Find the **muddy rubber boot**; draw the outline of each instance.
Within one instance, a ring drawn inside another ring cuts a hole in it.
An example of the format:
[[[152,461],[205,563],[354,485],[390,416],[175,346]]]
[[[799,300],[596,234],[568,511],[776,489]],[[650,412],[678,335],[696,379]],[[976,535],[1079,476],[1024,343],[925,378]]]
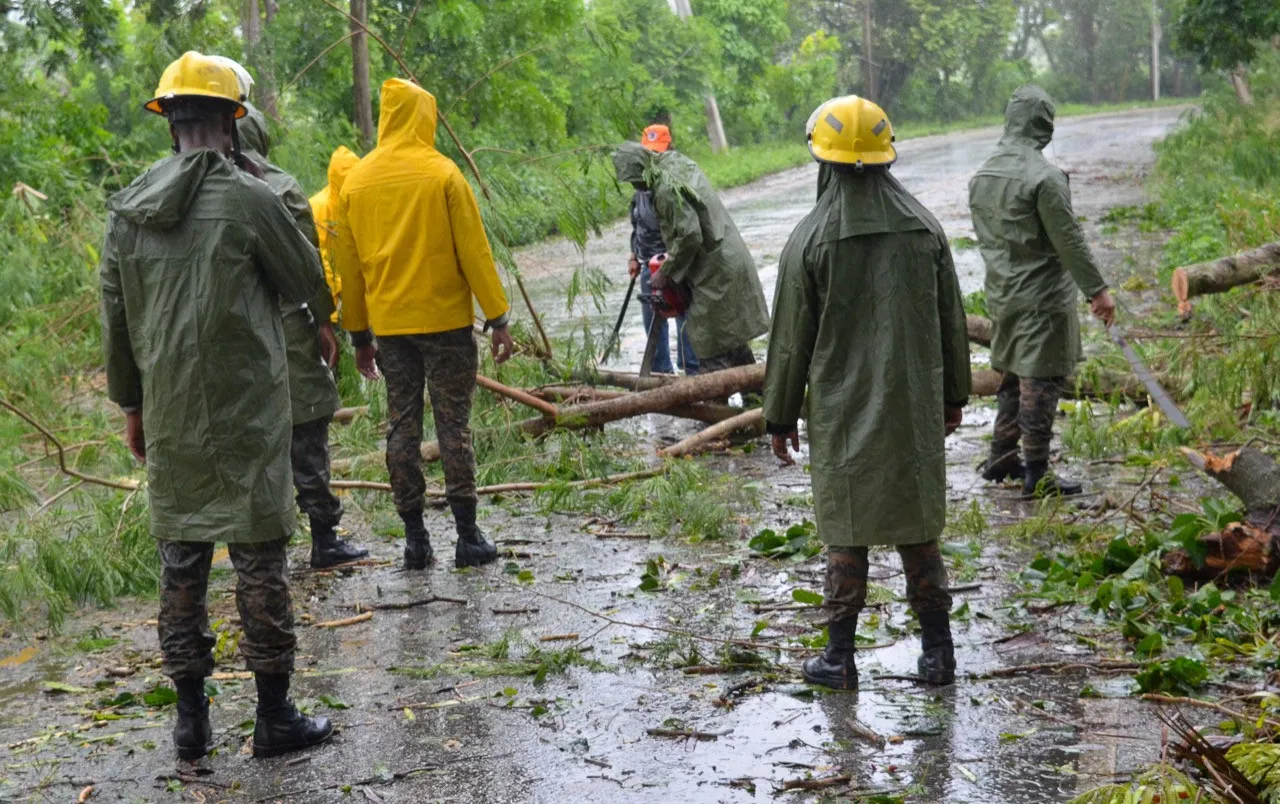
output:
[[[918,673],[927,684],[941,686],[954,684],[956,665],[948,611],[918,614],[918,618],[921,628],[921,638],[922,654],[918,661]]]
[[[1060,478],[1048,472],[1048,461],[1029,461],[1026,465],[1026,473],[1022,495],[1024,499],[1046,498],[1056,496],[1068,496],[1082,494],[1082,484]]]
[[[311,527],[312,546],[310,564],[313,569],[322,569],[362,559],[370,555],[368,550],[350,544],[338,536],[333,525],[319,523],[312,518]]]
[[[981,475],[985,481],[998,483],[1010,480],[1022,481],[1025,477],[1026,469],[1020,458],[1014,455],[995,462],[990,456],[980,465]]]
[[[423,513],[421,509],[413,511],[400,513],[405,529],[404,567],[408,570],[424,570],[433,560],[434,556],[423,517]]]
[[[204,678],[180,678],[174,680],[178,698],[176,706],[177,718],[173,731],[173,739],[178,758],[190,760],[205,757],[211,748],[212,738],[208,699],[205,693]]]
[[[455,552],[455,564],[458,568],[479,566],[496,561],[498,555],[496,545],[487,539],[476,523],[477,506],[473,503],[451,505],[458,536]]]
[[[268,758],[303,749],[322,743],[333,735],[334,727],[327,717],[309,717],[298,711],[288,696],[290,674],[277,674],[255,673],[255,680],[258,694],[257,711],[253,745],[253,756],[261,758]]]
[[[858,676],[855,660],[854,638],[856,627],[856,617],[830,623],[828,627],[829,642],[822,654],[806,660],[802,666],[802,675],[807,682],[838,690],[852,691],[858,689]]]

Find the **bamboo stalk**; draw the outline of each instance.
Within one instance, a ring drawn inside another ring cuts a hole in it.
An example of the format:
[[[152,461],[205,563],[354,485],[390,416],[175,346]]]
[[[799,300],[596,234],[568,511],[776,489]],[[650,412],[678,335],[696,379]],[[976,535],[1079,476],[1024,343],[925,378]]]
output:
[[[523,404],[536,410],[553,419],[560,413],[559,409],[556,405],[534,396],[522,390],[510,387],[478,373],[475,380],[479,386],[493,393]]]

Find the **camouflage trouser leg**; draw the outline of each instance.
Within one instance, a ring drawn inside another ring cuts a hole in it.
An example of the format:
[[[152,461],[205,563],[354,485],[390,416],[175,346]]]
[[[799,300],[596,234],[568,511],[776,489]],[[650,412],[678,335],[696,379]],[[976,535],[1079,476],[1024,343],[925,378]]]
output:
[[[997,393],[997,411],[988,465],[993,466],[1017,458],[1021,433],[1019,424],[1020,378],[1011,372],[1004,372]]]
[[[1045,462],[1049,460],[1054,421],[1060,400],[1065,390],[1065,377],[1041,379],[1024,377],[1020,379],[1020,396],[1018,423],[1022,438],[1024,460],[1029,463],[1039,461]]]
[[[158,636],[163,658],[162,673],[172,678],[205,678],[212,673],[214,664],[212,650],[216,642],[209,626],[206,597],[214,545],[210,543],[167,541],[158,541],[158,549],[162,566],[160,584],[160,609],[158,619]]]
[[[756,362],[754,355],[749,345],[745,344],[723,353],[705,358],[698,356],[698,374],[704,374],[741,366],[751,365]]]
[[[925,543],[897,546],[906,578],[908,603],[916,614],[950,611],[952,600],[947,588],[947,576],[938,541],[934,540]]]
[[[293,426],[291,440],[291,463],[297,503],[300,509],[315,523],[335,527],[340,523],[343,512],[342,504],[329,488],[330,472],[329,449],[328,437],[330,418],[322,418]]]
[[[825,608],[832,623],[857,617],[865,607],[869,566],[869,552],[867,547],[834,547],[828,547],[828,560],[824,586]],[[946,589],[947,577],[938,542],[936,540],[920,544],[897,546],[907,583],[907,600],[916,614],[950,610],[951,598]]]
[[[403,335],[378,338],[377,363],[386,383],[389,427],[386,458],[396,510],[402,512],[421,511],[424,506],[425,480],[422,467],[421,449],[424,407],[425,373],[424,361],[417,340],[419,336]]]
[[[856,619],[865,606],[869,566],[868,547],[847,547],[829,546],[827,552],[827,563],[824,586],[824,606],[830,622],[840,622],[851,618]]]
[[[236,601],[244,632],[239,647],[249,671],[284,675],[293,671],[296,640],[293,630],[291,598],[289,586],[286,548],[288,538],[269,542],[228,545],[230,558],[237,572]]]
[[[476,489],[476,467],[470,424],[472,402],[476,385],[475,375],[478,368],[478,358],[473,330],[468,328],[424,336],[426,379],[446,482],[446,499],[452,505],[475,505],[478,500]]]
[[[451,504],[474,504],[477,500],[475,489],[475,461],[469,424],[478,358],[472,329],[467,328],[440,333],[379,338],[378,362],[387,383],[389,428],[387,440],[387,461],[396,508],[403,513],[424,508],[425,483],[420,452],[424,409],[424,390],[429,392],[446,481],[446,495]]]

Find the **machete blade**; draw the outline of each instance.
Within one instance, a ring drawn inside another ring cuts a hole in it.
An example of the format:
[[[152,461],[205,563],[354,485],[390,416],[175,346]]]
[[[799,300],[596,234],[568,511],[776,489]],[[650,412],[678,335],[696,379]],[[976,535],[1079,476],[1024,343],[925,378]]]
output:
[[[1121,349],[1136,376],[1140,380],[1159,409],[1175,426],[1189,429],[1192,425],[1170,395],[1159,383],[1117,326],[1113,324],[1108,330],[1113,340]]]

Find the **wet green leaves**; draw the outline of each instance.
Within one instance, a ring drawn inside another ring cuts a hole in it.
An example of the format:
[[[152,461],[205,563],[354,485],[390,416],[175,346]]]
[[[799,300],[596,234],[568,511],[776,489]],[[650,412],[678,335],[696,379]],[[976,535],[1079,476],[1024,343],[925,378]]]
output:
[[[824,596],[818,593],[805,589],[797,588],[792,591],[792,599],[799,603],[811,606],[822,606],[824,602]]]
[[[753,554],[772,559],[784,559],[795,562],[805,561],[818,555],[822,548],[822,542],[817,538],[816,525],[808,520],[791,526],[781,534],[771,529],[763,529],[749,541],[748,545]]]
[[[1180,694],[1188,694],[1199,688],[1208,680],[1209,672],[1202,660],[1184,655],[1168,661],[1154,661],[1134,677],[1143,693],[1157,693],[1164,692]]]

